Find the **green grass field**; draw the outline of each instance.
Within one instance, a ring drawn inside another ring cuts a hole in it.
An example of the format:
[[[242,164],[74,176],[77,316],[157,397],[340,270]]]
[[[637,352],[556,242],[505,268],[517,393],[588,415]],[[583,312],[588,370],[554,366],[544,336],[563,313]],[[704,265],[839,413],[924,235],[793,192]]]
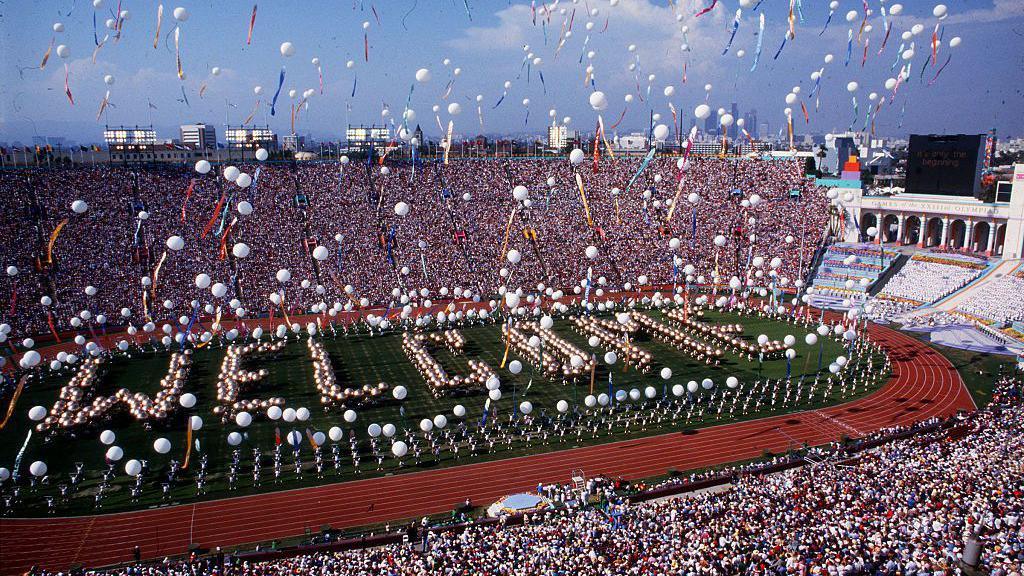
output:
[[[464,396],[435,399],[401,348],[400,334],[336,336],[323,338],[340,385],[354,387],[381,381],[408,388],[408,396],[402,404],[390,397],[376,406],[357,408],[358,421],[349,427],[342,419],[343,408],[322,409],[305,343],[293,340],[273,359],[246,361],[246,369],[268,368],[269,376],[254,389],[243,392],[240,398],[283,396],[289,408],[308,407],[312,414],[308,422],[272,422],[260,413],[245,431],[238,488],[229,492],[225,476],[233,449],[225,442],[228,432],[239,430],[233,421],[224,425],[212,412],[215,400],[215,383],[225,348],[215,347],[195,351],[192,371],[186,389],[199,397],[195,408],[180,411],[160,424],[142,424],[125,415],[92,429],[78,431],[77,437],[60,436],[44,441],[43,435],[33,435],[21,463],[21,474],[27,480],[29,463],[39,459],[49,464],[49,486],[23,490],[24,503],[17,507],[17,515],[42,515],[48,513],[40,497],[58,492],[56,486],[66,481],[76,462],[83,463],[86,475],[77,493],[57,509],[62,515],[94,512],[93,493],[104,465],[105,449],[98,439],[101,429],[113,429],[125,454],[115,469],[117,475],[104,501],[103,511],[112,511],[164,502],[185,502],[197,499],[193,476],[197,461],[180,477],[168,500],[161,500],[162,471],[172,457],[181,460],[185,447],[185,416],[197,413],[205,424],[195,435],[209,461],[206,499],[258,491],[251,485],[252,448],[268,453],[274,448],[276,425],[283,436],[293,429],[327,431],[332,425],[354,430],[360,440],[367,438],[366,428],[372,422],[416,429],[420,420],[444,413],[453,426],[458,420],[451,412],[456,403],[465,405],[467,423],[479,422],[486,396],[483,390]],[[462,326],[461,330],[466,338],[465,355],[454,356],[442,347],[433,353],[449,373],[467,373],[467,358],[481,358],[500,374],[503,398],[494,404],[500,418],[526,398],[534,404],[534,415],[554,415],[556,402],[563,399],[581,408],[590,382],[568,387],[535,375],[526,361],[518,376],[499,368],[504,347],[497,324]],[[784,359],[760,364],[728,354],[721,366],[709,367],[656,340],[638,336],[635,342],[654,356],[654,368],[647,376],[618,364],[610,366],[614,390],[654,386],[660,396],[666,387],[708,377],[721,386],[729,375],[749,383],[761,377],[780,378],[787,372]],[[122,387],[154,396],[168,365],[166,352],[134,352],[131,357],[110,361],[97,393],[109,394]],[[36,404],[49,408],[70,372],[45,378],[25,390],[10,422],[0,433],[0,464],[10,469],[30,427],[27,410]],[[806,346],[803,336],[808,330],[777,320],[709,312],[704,319],[711,322],[744,324],[744,337],[753,342],[759,333],[780,340],[788,333],[797,337],[797,358],[792,362],[794,379],[807,367],[812,372],[817,369],[818,346]],[[275,483],[270,473],[270,458],[263,458],[262,492],[354,478],[346,440],[342,440],[342,469],[335,471],[328,456],[326,477],[318,480],[308,472],[299,481],[291,471],[291,455],[286,452],[283,482]],[[148,461],[150,471],[140,501],[130,503],[123,463],[132,458]],[[458,460],[462,463],[572,447],[576,443],[543,445],[515,445],[509,450]],[[589,348],[587,338],[575,332],[568,319],[555,319],[554,332],[600,357],[605,350]],[[383,472],[376,472],[376,459],[365,457],[361,477],[399,471],[390,457]],[[824,366],[844,352],[840,343],[823,338]],[[594,393],[608,392],[609,367],[599,362]],[[667,422],[630,435],[649,435],[682,428],[683,424]],[[788,408],[794,410],[842,402],[837,390],[832,397]],[[158,436],[171,440],[171,453],[160,456],[151,447]],[[582,443],[609,442],[626,437],[620,433],[592,438],[585,434]],[[440,461],[425,461],[422,467],[452,465],[451,456],[443,452]],[[673,378],[666,383],[658,374],[663,366],[672,368]],[[303,441],[303,462],[312,462],[312,448]],[[689,422],[689,428],[720,421],[708,418]],[[769,411],[746,413],[745,419],[767,416]],[[659,312],[650,312],[655,317],[665,321]],[[409,464],[401,470],[417,469]]]

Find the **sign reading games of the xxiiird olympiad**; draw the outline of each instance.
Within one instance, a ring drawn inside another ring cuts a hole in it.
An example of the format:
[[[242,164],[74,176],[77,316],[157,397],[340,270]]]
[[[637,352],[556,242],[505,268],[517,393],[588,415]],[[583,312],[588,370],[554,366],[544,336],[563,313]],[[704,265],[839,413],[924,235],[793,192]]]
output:
[[[273,0],[41,0],[6,2],[0,17],[0,515],[0,576],[543,575],[1012,575],[1024,572],[1024,365],[1024,97],[1019,89],[1024,3],[1018,0]]]

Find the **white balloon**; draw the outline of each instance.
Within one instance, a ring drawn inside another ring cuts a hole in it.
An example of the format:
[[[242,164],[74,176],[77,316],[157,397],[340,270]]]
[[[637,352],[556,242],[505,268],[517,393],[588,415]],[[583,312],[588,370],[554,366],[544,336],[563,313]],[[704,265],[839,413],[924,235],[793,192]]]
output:
[[[175,251],[181,251],[184,247],[184,239],[177,235],[173,235],[166,240],[166,245],[170,250]]]
[[[105,445],[111,445],[116,439],[115,433],[110,430],[103,430],[99,436],[100,442]]]
[[[171,442],[165,438],[157,438],[153,444],[153,450],[160,454],[165,454],[169,452],[171,448]]]
[[[282,56],[287,57],[292,57],[295,53],[295,49],[294,45],[290,42],[285,42],[280,45],[279,50]]]
[[[252,422],[252,416],[247,412],[243,411],[236,414],[235,419],[235,423],[240,427],[245,427],[249,426]]]
[[[140,461],[136,459],[132,459],[126,462],[124,469],[127,475],[134,477],[138,476],[142,470],[142,465]]]
[[[183,407],[187,409],[193,408],[196,405],[197,399],[195,395],[191,393],[186,393],[181,395],[179,399],[179,404]]]
[[[124,452],[122,448],[118,446],[110,446],[105,453],[105,458],[111,462],[115,462],[119,461],[123,458]]]
[[[188,20],[189,16],[190,16],[186,8],[178,6],[173,11],[173,15],[174,19],[180,22],[184,22]]]
[[[392,452],[395,456],[400,458],[406,455],[408,451],[408,445],[403,441],[399,440],[394,442],[392,446]]]

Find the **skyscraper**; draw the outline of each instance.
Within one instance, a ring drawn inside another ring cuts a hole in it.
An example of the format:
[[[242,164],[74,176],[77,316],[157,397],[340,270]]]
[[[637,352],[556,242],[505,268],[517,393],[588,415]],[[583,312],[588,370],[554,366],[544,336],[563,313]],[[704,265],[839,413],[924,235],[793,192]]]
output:
[[[739,133],[739,130],[736,122],[740,117],[738,109],[737,103],[733,102],[731,105],[730,115],[731,114],[734,120],[733,124],[728,127],[728,135],[730,139],[735,139]]]
[[[759,129],[756,109],[752,109],[744,115],[745,128],[754,140],[761,138]]]

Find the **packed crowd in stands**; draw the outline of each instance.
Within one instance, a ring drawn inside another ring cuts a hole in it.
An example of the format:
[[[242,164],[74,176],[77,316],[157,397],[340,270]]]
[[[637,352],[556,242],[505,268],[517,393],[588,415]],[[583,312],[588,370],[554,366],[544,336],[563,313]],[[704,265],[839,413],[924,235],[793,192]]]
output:
[[[143,323],[144,312],[176,318],[188,314],[193,298],[205,304],[238,301],[233,308],[251,316],[267,312],[269,293],[285,288],[284,305],[288,310],[308,310],[320,302],[386,303],[396,288],[480,294],[493,294],[501,283],[500,268],[511,268],[515,285],[532,286],[540,282],[567,290],[579,284],[589,265],[612,286],[621,287],[646,274],[652,283],[672,283],[674,269],[668,246],[671,237],[681,239],[677,254],[709,282],[716,265],[726,282],[731,274],[744,275],[750,236],[754,237],[754,255],[783,258],[779,275],[791,282],[806,272],[827,218],[825,194],[804,179],[800,162],[693,158],[671,224],[662,228],[676,190],[677,169],[673,158],[658,158],[626,189],[639,167],[639,159],[606,160],[597,171],[580,169],[593,226],[589,226],[569,162],[563,160],[485,161],[463,160],[444,165],[367,167],[363,163],[241,164],[237,168],[258,178],[245,190],[221,178],[218,168],[204,177],[187,168],[113,166],[0,173],[0,209],[9,216],[8,231],[0,240],[0,262],[8,272],[0,281],[1,321],[12,324],[11,340],[48,332],[48,313],[57,331],[74,327],[70,320],[87,309],[92,318],[75,322],[98,329],[100,314],[107,324]],[[505,234],[514,204],[511,189],[519,184],[530,189],[530,206],[517,209],[506,243]],[[194,285],[199,273],[228,288],[221,299]],[[502,249],[517,249],[523,256],[517,267],[506,263]],[[167,239],[176,235],[185,240],[182,251],[166,250]],[[408,215],[400,218],[392,208],[401,201],[411,206]],[[249,246],[249,257],[233,257],[236,242]],[[329,250],[322,261],[311,256],[316,244]],[[762,201],[745,209],[739,204],[756,193]],[[283,283],[275,279],[280,268],[290,271],[291,280]],[[583,254],[589,244],[600,249],[592,261]],[[69,208],[78,199],[89,207],[80,214]],[[729,240],[720,250],[712,243],[717,234]],[[252,206],[251,216],[238,208],[243,200]],[[696,206],[686,201],[692,192],[700,196]]]
[[[934,302],[961,288],[979,276],[984,268],[976,265],[966,265],[958,261],[914,256],[900,271],[889,280],[880,292],[881,298],[905,302],[914,305]]]
[[[958,306],[957,310],[977,318],[994,321],[1000,325],[1017,321],[1024,320],[1024,279],[1018,270],[986,285],[984,290],[979,290],[971,294]]]
[[[533,515],[522,524],[470,525],[464,529],[430,532],[424,548],[400,543],[361,550],[309,553],[270,561],[250,562],[231,556],[115,570],[106,574],[166,575],[237,574],[243,576],[298,574],[625,574],[885,574],[963,574],[962,561],[972,561],[966,542],[981,541],[980,570],[998,576],[1020,575],[1024,564],[1024,487],[1021,482],[1024,457],[1024,409],[1020,379],[1005,376],[996,384],[991,405],[979,411],[881,444],[844,461],[840,452],[808,454],[808,465],[772,475],[737,475],[728,489],[633,505],[604,483],[592,490],[600,504],[584,508],[567,507]],[[562,493],[556,488],[540,486],[541,493]]]

